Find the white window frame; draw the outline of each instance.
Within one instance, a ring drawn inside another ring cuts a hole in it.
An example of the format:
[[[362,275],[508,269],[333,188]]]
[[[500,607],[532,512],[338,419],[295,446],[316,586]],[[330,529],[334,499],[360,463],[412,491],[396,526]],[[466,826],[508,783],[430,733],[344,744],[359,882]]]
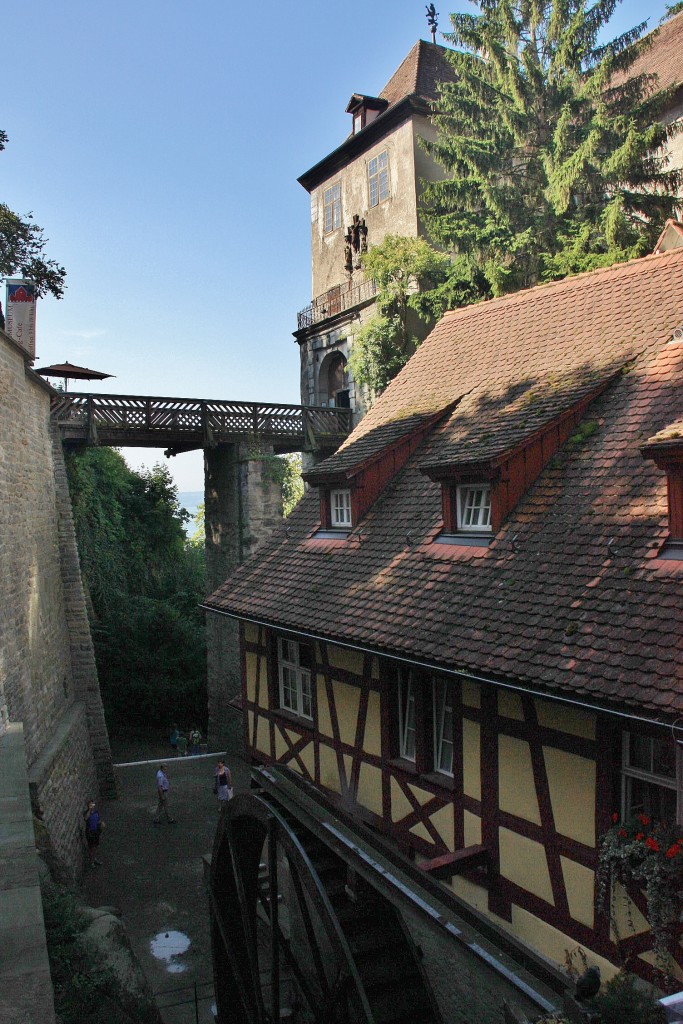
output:
[[[390,199],[389,163],[388,150],[386,149],[368,161],[367,168],[368,173],[369,207],[373,208]]]
[[[491,521],[491,486],[489,482],[484,481],[477,483],[457,485],[456,492],[457,516],[457,531],[467,532],[488,533],[492,532]],[[479,500],[474,499],[480,495]]]
[[[445,679],[435,677],[433,681],[433,716],[434,738],[434,770],[449,777],[453,777],[454,746],[453,729],[454,708],[451,688]],[[450,739],[445,737],[446,725],[450,718]],[[448,758],[448,747],[450,747],[450,758]]]
[[[415,689],[412,671],[399,669],[398,676],[399,708],[399,756],[407,761],[416,762],[416,743],[417,737],[415,707]]]
[[[341,226],[341,182],[337,182],[323,190],[323,228],[324,234],[330,234],[336,230]],[[329,226],[328,223],[328,213],[329,215]]]
[[[313,720],[313,698],[311,670],[301,665],[301,644],[297,641],[278,637],[278,670],[280,707],[300,717]]]
[[[351,491],[347,488],[335,489],[330,491],[330,523],[333,528],[342,529],[350,529],[352,525]]]
[[[676,819],[678,824],[683,824],[683,745],[672,736],[662,734],[662,741],[676,744],[676,757],[674,775],[670,776],[661,775],[653,770],[649,771],[631,764],[630,747],[633,734],[625,730],[622,734],[621,784],[621,809],[622,819],[627,819],[631,815],[630,780],[638,780],[665,789],[673,790],[676,795]],[[652,741],[655,737],[643,737]]]

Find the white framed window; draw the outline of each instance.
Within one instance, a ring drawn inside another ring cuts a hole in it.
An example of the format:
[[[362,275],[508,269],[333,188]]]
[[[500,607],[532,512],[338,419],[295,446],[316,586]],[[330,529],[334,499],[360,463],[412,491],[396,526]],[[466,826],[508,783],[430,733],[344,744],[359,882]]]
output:
[[[414,763],[416,759],[416,730],[415,707],[415,693],[412,672],[400,669],[398,677],[399,689],[399,756]]]
[[[388,153],[386,150],[377,156],[368,161],[369,207],[373,208],[389,198],[389,176]]]
[[[681,796],[681,773],[682,763],[681,748],[670,734],[659,737],[642,736],[631,732],[623,732],[622,737],[622,819],[643,813],[657,821],[683,822],[683,800]]]
[[[312,653],[310,645],[278,637],[278,665],[280,706],[302,717],[313,719],[312,681]]]
[[[450,688],[444,679],[433,679],[433,713],[434,735],[434,767],[436,771],[453,776],[453,706]]]
[[[457,526],[459,530],[468,531],[491,531],[491,489],[489,483],[477,483],[479,484],[461,485],[457,486]]]
[[[330,521],[332,527],[341,528],[349,528],[352,526],[351,505],[351,493],[349,489],[337,489],[330,492]]]
[[[341,224],[341,184],[337,183],[324,190],[323,195],[324,219],[324,233],[327,234],[339,228]]]

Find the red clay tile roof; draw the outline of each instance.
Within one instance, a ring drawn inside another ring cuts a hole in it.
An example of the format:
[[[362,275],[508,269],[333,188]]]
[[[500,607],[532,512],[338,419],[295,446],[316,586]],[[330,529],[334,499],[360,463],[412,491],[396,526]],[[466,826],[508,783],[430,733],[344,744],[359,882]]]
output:
[[[449,49],[420,39],[412,49],[381,92],[379,97],[388,100],[390,106],[409,95],[415,95],[430,101],[437,99],[438,93],[437,86],[439,82],[455,80],[455,72],[448,58]]]
[[[683,445],[683,421],[679,421],[669,425],[647,440],[643,448],[648,447],[665,446],[669,447],[674,443],[678,445]]]
[[[683,344],[671,342],[673,329],[683,322],[683,248],[671,252],[550,284],[447,314],[351,436],[349,446],[380,425],[461,400],[454,412],[412,456],[345,543],[327,547],[307,540],[319,519],[318,495],[311,490],[282,530],[206,602],[213,609],[436,665],[618,708],[630,707],[658,717],[683,715],[683,563],[654,558],[668,535],[665,474],[641,455],[641,446],[673,422],[683,421]],[[518,388],[527,394],[575,374],[597,379],[619,367],[626,368],[590,406],[586,415],[596,426],[580,443],[563,446],[514,509],[489,548],[453,548],[431,542],[441,527],[441,489],[420,470],[430,444],[443,452],[460,438],[495,428],[497,406]]]
[[[680,86],[683,82],[683,11],[665,22],[654,31],[651,45],[645,49],[629,71],[629,76],[634,77],[643,73],[657,75],[657,87],[662,90],[675,86]]]

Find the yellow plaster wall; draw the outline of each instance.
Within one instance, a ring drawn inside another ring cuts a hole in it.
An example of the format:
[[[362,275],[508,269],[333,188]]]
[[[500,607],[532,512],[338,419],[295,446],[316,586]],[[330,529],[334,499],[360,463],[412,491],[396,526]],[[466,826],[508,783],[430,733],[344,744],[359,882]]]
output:
[[[595,740],[596,728],[596,720],[595,715],[572,706],[550,701],[536,700],[536,710],[538,722],[541,727],[558,730],[579,737],[591,740]]]
[[[462,683],[462,701],[464,705],[474,708],[481,708],[481,694],[480,685],[474,682],[465,679]]]
[[[328,702],[324,676],[317,674],[316,681],[317,713],[317,727],[320,734],[328,737],[332,737],[332,729]]]
[[[524,713],[520,695],[508,690],[500,689],[497,694],[498,700],[498,711],[499,715],[519,721],[524,721]]]
[[[314,747],[313,743],[309,743],[300,751],[299,755],[311,779],[315,779],[315,762]]]
[[[333,691],[340,736],[342,742],[349,745],[354,745],[355,741],[360,698],[360,691],[359,687],[333,680]]]
[[[413,806],[405,795],[401,787],[393,776],[391,779],[391,816],[392,822],[397,822],[413,812]]]
[[[590,928],[594,927],[594,871],[562,855],[560,858],[569,908],[571,917]]]
[[[432,836],[424,825],[420,822],[410,828],[409,832],[431,844],[435,843]]]
[[[480,817],[466,810],[463,813],[464,840],[464,846],[480,845],[482,840],[481,821]]]
[[[427,803],[433,798],[433,794],[418,787],[411,784],[408,787],[419,803],[422,806]]]
[[[368,703],[365,730],[363,744],[363,748],[368,754],[380,757],[382,752],[381,747],[381,719],[380,694],[374,691],[370,691],[368,695]]]
[[[462,876],[454,876],[451,881],[450,887],[456,894],[470,905],[480,912],[485,914],[489,917],[494,917],[488,911],[488,893],[486,889],[474,883]]]
[[[321,785],[330,790],[337,793],[341,793],[341,787],[336,754],[333,748],[321,743],[319,747],[320,777]]]
[[[501,875],[550,904],[554,904],[550,879],[545,850],[541,844],[501,826],[499,830],[500,868]]]
[[[382,773],[380,769],[366,763],[361,763],[359,778],[357,798],[359,803],[378,816],[382,818]]]
[[[527,741],[501,734],[498,738],[499,756],[499,804],[501,809],[516,816],[540,825],[541,820],[534,780],[530,748]]]
[[[259,715],[256,722],[256,735],[254,741],[254,745],[255,749],[267,754],[271,754],[268,721]],[[249,735],[253,735],[253,713],[249,711]]]
[[[285,740],[282,732],[279,726],[276,723],[275,728],[275,756],[278,761],[286,754],[289,749],[289,747]]]
[[[256,624],[248,622],[243,622],[245,642],[256,643],[259,641],[259,628]]]
[[[452,851],[454,848],[454,807],[452,802],[449,802],[436,812],[430,816],[430,822],[435,828],[448,849]]]
[[[363,667],[363,653],[355,650],[328,644],[327,649],[328,659],[331,667],[338,668],[362,677]]]
[[[557,831],[590,847],[595,847],[595,833],[596,769],[595,762],[583,757],[551,747],[543,747],[543,751],[555,825]]]
[[[256,698],[257,669],[259,661],[258,656],[252,652],[246,652],[246,679],[247,699],[253,702]],[[259,705],[266,708],[269,706],[267,679],[267,660],[263,654],[260,660],[260,674]]]
[[[626,938],[632,934],[639,934],[649,930],[649,923],[630,899],[622,885],[616,881],[614,891],[612,905],[612,916],[611,937],[614,942]]]
[[[463,718],[463,785],[465,794],[477,800],[481,799],[480,736],[480,728],[479,723]]]
[[[576,940],[566,935],[559,930],[525,910],[513,904],[511,924],[498,918],[493,918],[501,925],[560,966],[564,967],[567,953],[577,948]],[[600,966],[603,983],[609,980],[618,973],[618,968],[607,960],[587,948],[589,963]]]

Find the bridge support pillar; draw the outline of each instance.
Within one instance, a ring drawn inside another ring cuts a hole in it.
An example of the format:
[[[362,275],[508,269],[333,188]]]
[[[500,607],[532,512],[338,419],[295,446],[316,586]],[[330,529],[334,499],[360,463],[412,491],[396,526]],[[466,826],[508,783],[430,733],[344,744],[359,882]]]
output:
[[[254,553],[282,519],[282,494],[279,476],[275,471],[273,449],[261,447],[256,453],[246,444],[225,444],[205,451],[205,517],[207,594],[216,590],[236,566]],[[241,668],[239,646],[239,629],[236,621],[214,614],[207,614],[207,655],[208,729],[211,745],[216,746],[242,744],[242,718],[229,705],[230,699],[241,694]]]

